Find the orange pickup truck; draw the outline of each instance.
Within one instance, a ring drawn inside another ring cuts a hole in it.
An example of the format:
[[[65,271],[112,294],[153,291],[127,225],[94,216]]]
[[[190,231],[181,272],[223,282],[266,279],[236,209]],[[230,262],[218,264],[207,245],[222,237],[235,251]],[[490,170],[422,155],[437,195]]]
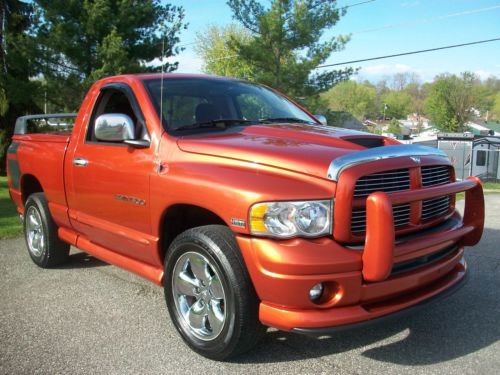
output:
[[[477,244],[483,232],[484,204],[481,182],[473,177],[457,182],[453,168],[443,151],[419,145],[405,145],[381,136],[325,126],[314,116],[281,94],[265,86],[234,79],[198,75],[148,74],[115,76],[96,82],[85,98],[78,115],[66,114],[25,116],[18,119],[7,161],[10,194],[23,221],[26,242],[30,257],[40,267],[53,267],[67,260],[70,244],[100,259],[133,272],[164,287],[167,306],[174,325],[190,348],[207,357],[222,360],[252,348],[268,327],[314,335],[332,334],[335,330],[370,323],[447,294],[463,284],[466,274],[464,247]],[[465,210],[463,219],[455,209],[455,194],[465,191]],[[73,127],[63,117],[75,117]]]

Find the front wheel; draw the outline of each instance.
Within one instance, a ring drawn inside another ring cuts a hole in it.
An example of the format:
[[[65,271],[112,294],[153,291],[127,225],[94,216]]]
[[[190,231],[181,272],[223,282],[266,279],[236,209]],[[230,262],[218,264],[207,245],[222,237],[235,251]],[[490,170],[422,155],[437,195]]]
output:
[[[194,350],[204,356],[212,359],[223,360],[251,349],[265,333],[265,329],[258,320],[258,310],[259,302],[245,266],[233,234],[228,227],[217,225],[212,225],[190,229],[179,235],[170,246],[165,262],[164,290],[168,308],[172,321],[186,343]]]

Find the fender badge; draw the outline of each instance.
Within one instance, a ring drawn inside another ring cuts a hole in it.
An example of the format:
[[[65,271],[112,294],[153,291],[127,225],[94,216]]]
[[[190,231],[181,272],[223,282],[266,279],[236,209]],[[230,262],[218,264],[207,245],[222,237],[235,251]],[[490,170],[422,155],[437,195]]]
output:
[[[119,194],[115,195],[114,194],[114,198],[120,201],[128,202],[131,203],[142,206],[145,206],[146,204],[145,200],[139,198],[126,196]]]
[[[231,218],[231,224],[236,227],[246,228],[246,224],[245,220],[233,218]]]

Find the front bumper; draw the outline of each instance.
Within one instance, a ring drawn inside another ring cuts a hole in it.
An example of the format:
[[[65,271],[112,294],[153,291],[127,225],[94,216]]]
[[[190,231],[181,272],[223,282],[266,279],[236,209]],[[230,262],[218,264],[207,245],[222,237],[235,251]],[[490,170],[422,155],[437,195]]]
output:
[[[388,194],[378,192],[370,195],[367,200],[367,232],[364,248],[357,250],[344,247],[331,238],[323,238],[314,240],[296,239],[282,241],[238,235],[237,239],[252,280],[260,300],[259,318],[263,324],[284,330],[307,331],[360,323],[403,310],[437,296],[460,283],[466,275],[466,265],[463,259],[463,246],[472,246],[480,240],[484,223],[484,202],[480,181],[474,177],[463,181],[417,191]],[[450,220],[451,224],[402,239],[395,239],[391,205],[455,193],[466,190],[465,214],[462,220],[457,212]],[[440,252],[448,248],[453,250],[442,257],[418,268],[396,273],[394,265],[423,256]],[[327,297],[318,304],[311,302],[308,296],[310,288],[320,282],[324,283]]]
[[[291,331],[298,333],[317,337],[320,336],[329,335],[348,330],[350,331],[358,329],[362,329],[369,326],[380,324],[386,324],[393,320],[400,319],[410,313],[414,314],[419,310],[424,308],[431,304],[436,303],[458,292],[461,288],[465,286],[468,280],[468,273],[467,274],[464,269],[464,276],[458,281],[439,293],[424,300],[423,301],[403,310],[399,310],[391,314],[376,317],[372,316],[362,321],[349,324],[335,326],[322,328],[295,328]]]

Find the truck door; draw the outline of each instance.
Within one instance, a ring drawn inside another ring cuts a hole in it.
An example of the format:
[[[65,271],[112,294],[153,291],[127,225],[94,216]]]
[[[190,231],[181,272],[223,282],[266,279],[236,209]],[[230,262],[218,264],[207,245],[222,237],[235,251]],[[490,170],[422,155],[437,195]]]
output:
[[[149,133],[140,108],[130,87],[124,84],[111,84],[102,88],[88,122],[85,134],[81,134],[74,152],[67,156],[73,159],[66,164],[71,170],[67,177],[69,215],[74,228],[93,242],[106,248],[130,257],[149,263],[153,262],[151,249],[155,246],[150,219],[149,181],[154,169],[154,147],[139,148],[128,145],[122,142],[107,142],[98,140],[94,133],[95,120],[101,115],[112,113],[125,114],[130,117],[135,125],[135,138],[149,140]]]

